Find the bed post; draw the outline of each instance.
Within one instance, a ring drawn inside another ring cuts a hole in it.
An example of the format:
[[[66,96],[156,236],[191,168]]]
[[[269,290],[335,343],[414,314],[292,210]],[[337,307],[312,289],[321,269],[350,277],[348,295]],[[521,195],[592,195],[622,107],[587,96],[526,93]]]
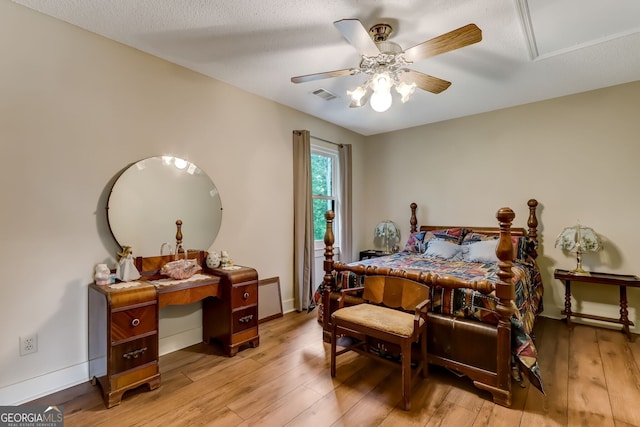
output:
[[[499,260],[497,273],[499,280],[496,284],[496,295],[498,302],[496,309],[499,316],[497,331],[497,377],[496,388],[481,384],[475,384],[491,392],[496,403],[507,407],[511,406],[511,327],[510,319],[513,311],[511,303],[515,298],[515,290],[512,280],[513,276],[512,269],[513,244],[511,238],[511,226],[516,214],[509,208],[501,208],[496,214],[500,229],[500,239],[496,250],[496,254]]]
[[[323,286],[322,297],[323,305],[322,310],[322,317],[323,331],[329,331],[330,309],[330,293],[334,290],[333,269],[333,263],[334,249],[333,245],[335,241],[332,226],[335,215],[333,211],[329,210],[325,212],[326,225],[326,229],[324,237],[325,248],[324,255],[325,259],[323,265],[324,275],[322,285]]]
[[[537,232],[538,220],[536,214],[536,209],[538,205],[538,201],[535,199],[530,199],[527,203],[529,210],[529,216],[527,221],[528,229],[528,240],[534,243],[528,248],[530,256],[535,259],[537,258],[537,251],[538,239]]]
[[[417,204],[413,202],[413,203],[410,204],[411,211],[410,224],[410,232],[413,233],[417,231],[417,219],[416,214]]]

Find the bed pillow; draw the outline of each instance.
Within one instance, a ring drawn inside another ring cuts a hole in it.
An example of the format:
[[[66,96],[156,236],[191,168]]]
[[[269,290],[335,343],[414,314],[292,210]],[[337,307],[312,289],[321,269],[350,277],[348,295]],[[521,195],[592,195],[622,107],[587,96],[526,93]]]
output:
[[[513,260],[523,262],[528,262],[527,238],[523,236],[512,236],[513,252]],[[474,232],[470,232],[465,235],[461,244],[465,246],[482,241],[498,240],[500,235],[488,235]]]
[[[445,240],[436,239],[432,239],[427,243],[427,247],[424,253],[424,257],[435,258],[441,258],[447,260],[462,260],[462,247],[455,243]]]
[[[419,232],[414,232],[410,235],[404,248],[405,251],[414,252],[418,253],[419,252],[423,252],[423,240],[425,236],[426,232],[423,231]]]
[[[497,238],[492,240],[480,241],[461,246],[462,250],[462,256],[463,260],[470,262],[493,263],[500,262],[495,253],[498,242]]]
[[[460,244],[462,242],[466,232],[466,228],[457,227],[453,228],[434,230],[427,231],[423,239],[423,242],[426,243],[433,239],[444,240],[449,241],[456,244]]]

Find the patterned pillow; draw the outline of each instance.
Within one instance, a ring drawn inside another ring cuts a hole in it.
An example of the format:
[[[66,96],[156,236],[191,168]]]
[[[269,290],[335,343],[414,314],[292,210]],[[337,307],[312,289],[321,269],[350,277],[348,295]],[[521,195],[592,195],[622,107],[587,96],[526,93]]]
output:
[[[435,230],[427,231],[424,237],[423,241],[425,244],[429,241],[435,239],[445,240],[456,244],[460,244],[462,242],[466,232],[465,228],[458,227],[454,228]]]
[[[461,244],[464,245],[468,245],[476,242],[490,240],[494,240],[499,238],[499,235],[489,235],[475,232],[471,231],[466,234],[465,235]]]
[[[414,232],[410,235],[404,248],[405,251],[414,252],[423,252],[424,245],[423,244],[423,240],[425,236],[426,232],[423,231],[419,232]]]

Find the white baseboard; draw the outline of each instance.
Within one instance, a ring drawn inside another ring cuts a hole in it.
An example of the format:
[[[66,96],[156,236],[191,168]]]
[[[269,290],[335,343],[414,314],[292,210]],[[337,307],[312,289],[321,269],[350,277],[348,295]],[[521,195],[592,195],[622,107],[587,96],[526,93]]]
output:
[[[0,388],[0,405],[12,406],[24,404],[31,401],[82,383],[89,380],[88,361],[83,363],[59,370],[41,375],[15,384]]]
[[[41,375],[21,382],[0,388],[0,406],[13,406],[20,405],[79,384],[90,380],[89,375],[89,362],[84,362],[77,365]],[[200,327],[159,339],[159,354],[162,355],[196,344],[202,341],[202,328]]]
[[[193,329],[186,330],[170,336],[159,338],[159,355],[161,356],[186,347],[202,342],[203,338],[203,331],[201,326]]]
[[[283,313],[287,313],[295,311],[294,303],[294,299],[288,299],[290,300],[285,300],[282,302],[283,306]]]

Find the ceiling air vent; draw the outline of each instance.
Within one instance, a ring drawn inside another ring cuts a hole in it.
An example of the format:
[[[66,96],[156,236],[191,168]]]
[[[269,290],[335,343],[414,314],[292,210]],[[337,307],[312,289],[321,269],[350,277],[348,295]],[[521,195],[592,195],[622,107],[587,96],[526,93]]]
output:
[[[317,96],[327,101],[337,98],[338,97],[334,94],[322,88],[321,88],[312,92],[312,94]]]

